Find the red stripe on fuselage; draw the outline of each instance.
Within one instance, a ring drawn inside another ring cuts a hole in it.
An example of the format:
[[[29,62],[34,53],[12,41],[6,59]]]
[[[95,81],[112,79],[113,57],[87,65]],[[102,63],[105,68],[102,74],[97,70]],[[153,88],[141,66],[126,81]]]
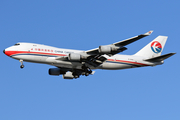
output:
[[[62,56],[67,56],[64,54],[58,54],[50,53],[38,52],[24,51],[5,51],[5,54],[8,56],[10,56],[18,54],[25,54],[23,53],[30,54],[40,54],[43,55],[41,54],[45,55],[49,55]]]
[[[133,64],[145,66],[149,66],[149,65],[141,63],[140,63],[129,61],[120,60],[108,59],[108,61],[120,62],[125,63]]]
[[[58,54],[50,53],[38,52],[24,51],[5,51],[5,54],[8,56],[10,56],[18,54],[38,54],[43,55],[41,54],[46,55],[62,56],[68,56],[64,54]],[[145,66],[149,66],[149,65],[141,63],[140,63],[129,61],[122,60],[108,59],[108,61],[119,62],[132,64]]]

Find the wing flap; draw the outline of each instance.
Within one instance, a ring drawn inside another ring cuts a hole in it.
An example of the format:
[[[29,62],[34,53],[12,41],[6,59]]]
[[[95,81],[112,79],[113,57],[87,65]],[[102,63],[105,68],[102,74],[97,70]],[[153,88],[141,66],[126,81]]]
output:
[[[85,61],[86,63],[95,67],[96,67],[103,63],[103,62],[107,60],[108,59],[103,56],[99,55],[91,55],[93,56],[89,56]]]

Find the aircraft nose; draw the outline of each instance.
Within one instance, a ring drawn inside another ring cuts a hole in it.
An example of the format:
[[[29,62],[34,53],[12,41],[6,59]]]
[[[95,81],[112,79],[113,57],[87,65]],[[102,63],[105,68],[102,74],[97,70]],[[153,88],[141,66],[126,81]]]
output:
[[[5,48],[3,51],[4,55],[5,53]]]

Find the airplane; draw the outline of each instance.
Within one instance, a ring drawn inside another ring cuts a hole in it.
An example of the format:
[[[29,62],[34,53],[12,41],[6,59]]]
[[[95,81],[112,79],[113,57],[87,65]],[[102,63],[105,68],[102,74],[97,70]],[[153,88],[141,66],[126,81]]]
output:
[[[164,60],[177,53],[170,53],[163,55],[161,55],[165,44],[168,37],[166,36],[159,36],[157,37],[143,48],[139,51],[133,55],[123,55],[118,53],[125,51],[127,49],[125,46],[147,36],[151,35],[153,31],[149,31],[149,32],[121,41],[112,44],[106,45],[102,45],[97,48],[85,51],[79,50],[75,50],[58,48],[40,44],[20,42],[2,51],[8,56],[21,62],[20,68],[24,68],[23,62],[29,62],[45,64],[51,65],[57,68],[49,68],[49,75],[53,75],[57,76],[62,75],[64,79],[74,79],[78,78],[82,75],[88,76],[93,75],[96,71],[91,71],[96,69],[117,70],[131,68],[160,65],[164,63]]]

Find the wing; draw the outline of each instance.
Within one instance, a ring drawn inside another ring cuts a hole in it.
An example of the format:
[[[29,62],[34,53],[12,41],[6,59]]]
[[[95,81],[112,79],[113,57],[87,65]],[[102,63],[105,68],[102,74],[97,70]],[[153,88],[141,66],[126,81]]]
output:
[[[139,35],[125,40],[108,45],[103,46],[99,46],[99,48],[94,49],[86,51],[79,53],[71,53],[67,56],[59,57],[55,58],[56,60],[60,60],[77,61],[83,63],[85,63],[91,66],[96,67],[100,65],[105,61],[108,59],[105,56],[104,58],[104,54],[111,56],[118,53],[123,51],[127,49],[126,47],[123,47],[142,38],[150,35],[153,31],[150,31],[144,34]]]
[[[107,51],[111,49],[108,48],[114,48],[114,50],[109,51],[108,55],[109,53],[109,55],[113,55],[123,51],[127,49],[127,48],[123,46],[125,46],[140,39],[145,37],[151,35],[151,33],[154,31],[150,31],[144,34],[139,35],[125,40],[121,41],[108,45],[104,46],[99,46],[101,47],[90,50],[86,51],[86,53],[92,55],[97,54],[95,55],[100,54],[108,54],[104,52],[105,53],[101,52],[103,53],[100,52],[100,48],[104,47],[104,51],[106,49]]]
[[[93,73],[95,72],[90,69],[90,66],[97,67],[103,63],[103,62],[107,60],[107,59],[104,55],[104,54],[109,55],[113,55],[123,51],[127,49],[127,48],[123,46],[125,46],[142,38],[150,35],[153,31],[149,31],[149,32],[131,38],[121,41],[108,45],[103,46],[99,46],[99,48],[94,49],[86,51],[79,53],[69,53],[69,55],[67,56],[62,56],[54,58],[57,60],[61,60],[76,61],[82,63],[81,69],[67,68],[60,68],[52,69],[50,70],[50,74],[53,75],[53,71],[55,71],[54,74],[55,76],[57,72],[57,70],[62,72],[59,73],[64,75],[63,76],[64,79],[68,79],[79,78],[79,76],[83,75],[87,76],[91,74],[95,74]],[[172,54],[165,55],[160,58],[154,58],[153,60],[160,59],[165,59],[175,53],[170,53]],[[147,61],[151,61],[152,60],[147,60]]]

